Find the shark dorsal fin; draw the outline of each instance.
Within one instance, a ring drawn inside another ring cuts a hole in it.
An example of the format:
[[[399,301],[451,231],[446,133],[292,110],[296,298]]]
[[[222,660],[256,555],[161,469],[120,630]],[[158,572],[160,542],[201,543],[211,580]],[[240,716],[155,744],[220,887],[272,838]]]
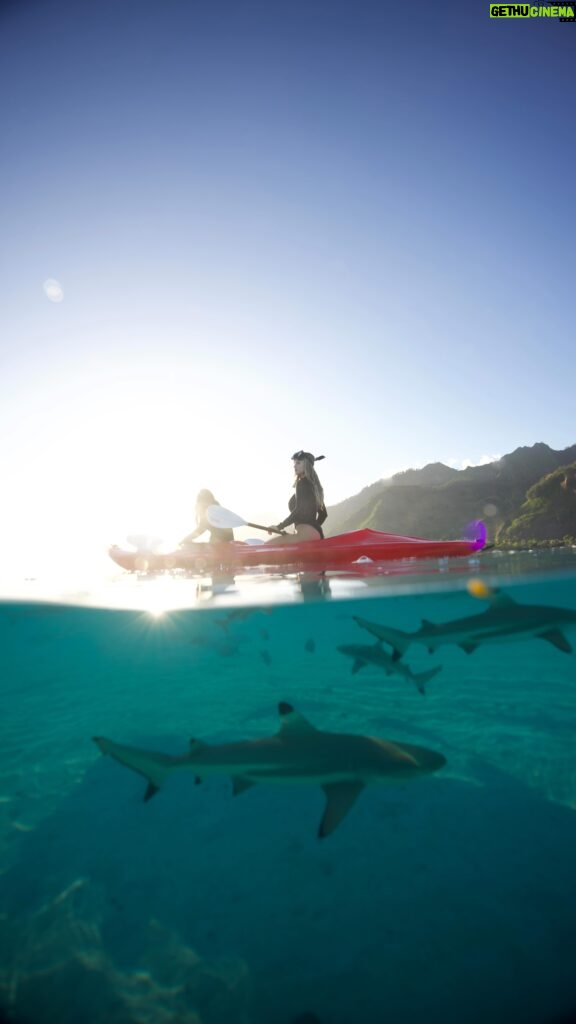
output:
[[[422,621],[422,627],[425,628],[435,628],[435,624],[430,621],[430,620],[423,618]]]
[[[294,710],[294,708],[288,702],[280,702],[278,708],[281,720],[279,735],[286,737],[293,737],[302,736],[317,732],[316,728],[303,716]]]
[[[207,746],[204,742],[194,738],[190,738],[189,743],[190,753],[195,753],[200,751]]]

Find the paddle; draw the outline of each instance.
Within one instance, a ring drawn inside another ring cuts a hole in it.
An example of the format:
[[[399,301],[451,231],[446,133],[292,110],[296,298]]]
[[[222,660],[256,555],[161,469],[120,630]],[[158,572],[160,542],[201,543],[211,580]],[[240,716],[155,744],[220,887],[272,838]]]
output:
[[[245,526],[281,535],[285,535],[285,531],[247,521],[235,513],[218,505],[209,505],[206,511],[206,517],[211,526],[218,528],[231,528]]]

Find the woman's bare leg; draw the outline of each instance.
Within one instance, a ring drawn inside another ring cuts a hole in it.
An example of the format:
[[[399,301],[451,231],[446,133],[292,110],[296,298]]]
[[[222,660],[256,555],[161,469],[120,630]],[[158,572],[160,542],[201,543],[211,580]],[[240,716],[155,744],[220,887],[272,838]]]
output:
[[[283,536],[273,536],[268,543],[282,544],[297,543],[308,541],[321,540],[320,533],[315,528],[308,524],[298,524],[295,528],[296,532],[287,534]]]

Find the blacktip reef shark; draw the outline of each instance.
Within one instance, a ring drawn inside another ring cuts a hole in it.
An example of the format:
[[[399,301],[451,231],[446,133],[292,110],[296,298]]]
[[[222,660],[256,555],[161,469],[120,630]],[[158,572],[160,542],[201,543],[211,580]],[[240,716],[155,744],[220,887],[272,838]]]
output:
[[[352,674],[356,673],[366,666],[370,664],[382,669],[388,675],[397,674],[407,681],[413,683],[421,694],[425,695],[425,684],[435,676],[442,669],[441,665],[420,673],[413,673],[409,667],[383,649],[382,642],[378,640],[374,645],[347,644],[337,646],[338,651],[354,659],[352,667]]]
[[[393,659],[399,659],[412,643],[423,643],[432,654],[443,644],[455,644],[470,655],[478,646],[488,643],[499,643],[521,640],[527,637],[535,637],[546,641],[564,653],[572,654],[573,648],[560,627],[576,624],[576,612],[571,609],[551,606],[519,604],[510,596],[496,589],[490,589],[479,580],[469,582],[468,591],[475,596],[489,599],[490,604],[485,612],[439,624],[435,624],[423,618],[420,630],[409,633],[353,616],[358,625],[393,648]]]
[[[270,737],[211,746],[197,740],[191,740],[189,752],[178,757],[122,745],[103,737],[93,737],[101,751],[144,777],[148,784],[144,797],[145,802],[155,795],[173,772],[181,770],[190,770],[199,782],[208,775],[228,775],[232,777],[234,795],[240,794],[257,783],[320,785],[326,796],[326,805],[317,836],[322,838],[332,833],[349,811],[366,785],[389,782],[401,783],[439,770],[447,763],[443,755],[419,746],[359,735],[328,732],[317,729],[288,703],[282,701],[278,706],[281,722],[279,731]]]

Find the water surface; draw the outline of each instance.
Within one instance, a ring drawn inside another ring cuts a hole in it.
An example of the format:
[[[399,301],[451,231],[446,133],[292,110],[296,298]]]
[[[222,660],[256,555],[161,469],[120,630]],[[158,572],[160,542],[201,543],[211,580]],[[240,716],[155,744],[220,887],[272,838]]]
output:
[[[423,619],[438,623],[484,612],[487,605],[466,590],[472,577],[503,590],[521,604],[576,610],[576,555],[568,550],[547,555],[488,555],[458,563],[389,566],[377,576],[317,578],[251,576],[232,580],[115,577],[51,593],[43,581],[29,580],[8,591],[0,608],[1,678],[0,821],[0,1006],[13,1021],[217,1024],[351,1024],[355,1022],[544,1022],[576,1005],[575,959],[576,852],[576,656],[533,636],[478,647],[471,655],[451,644],[433,654],[414,644],[402,659],[416,674],[440,664],[424,695],[403,678],[369,666],[356,673],[337,645],[375,642],[352,616],[415,632]],[[228,780],[210,778],[197,787],[191,774],[175,776],[153,801],[143,803],[144,780],[98,752],[90,737],[96,734],[170,753],[185,753],[191,735],[213,743],[270,735],[278,729],[278,701],[289,701],[319,729],[375,735],[428,747],[448,758],[443,771],[407,785],[367,788],[334,834],[321,841],[316,836],[325,798],[319,788],[260,785],[235,798]],[[563,631],[576,650],[576,628]]]

